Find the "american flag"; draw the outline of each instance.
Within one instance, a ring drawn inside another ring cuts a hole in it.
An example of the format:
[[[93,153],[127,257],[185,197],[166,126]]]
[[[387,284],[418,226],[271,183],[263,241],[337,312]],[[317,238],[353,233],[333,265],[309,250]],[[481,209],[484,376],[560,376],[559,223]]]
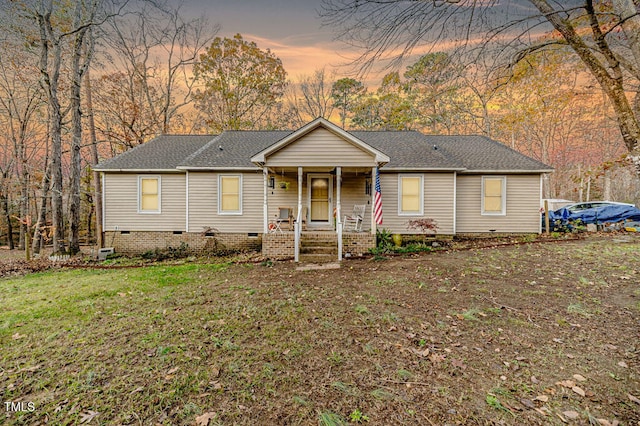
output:
[[[383,221],[382,200],[381,193],[380,178],[379,171],[376,167],[375,187],[374,204],[374,218],[377,225],[382,225]]]

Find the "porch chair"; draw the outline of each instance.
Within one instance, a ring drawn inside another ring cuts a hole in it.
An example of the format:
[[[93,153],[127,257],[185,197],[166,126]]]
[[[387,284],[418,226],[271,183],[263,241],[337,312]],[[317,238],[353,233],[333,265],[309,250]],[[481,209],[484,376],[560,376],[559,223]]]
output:
[[[346,231],[351,231],[360,232],[362,229],[362,225],[364,218],[365,211],[366,205],[354,205],[352,215],[345,215],[343,221],[343,229]]]
[[[287,230],[291,230],[292,216],[292,209],[289,207],[279,207],[279,211],[278,215],[276,219],[276,222],[279,228],[281,224],[286,223],[287,227]]]

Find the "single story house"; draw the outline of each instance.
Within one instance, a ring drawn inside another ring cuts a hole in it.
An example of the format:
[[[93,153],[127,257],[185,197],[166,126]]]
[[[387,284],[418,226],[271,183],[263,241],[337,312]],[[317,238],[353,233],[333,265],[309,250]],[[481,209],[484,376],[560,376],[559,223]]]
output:
[[[326,240],[324,246],[335,246],[333,254],[360,254],[375,246],[376,229],[384,228],[392,233],[415,234],[417,230],[408,228],[409,220],[427,218],[435,220],[438,234],[517,233],[537,233],[541,231],[540,209],[542,174],[551,172],[552,168],[485,136],[427,136],[415,131],[347,131],[324,119],[319,118],[294,131],[226,131],[219,135],[163,135],[104,162],[94,168],[101,173],[103,188],[103,228],[106,245],[126,253],[140,253],[154,248],[177,247],[184,242],[197,251],[223,246],[229,248],[259,248],[268,257],[295,257],[315,240]],[[352,230],[343,229],[344,217],[351,215],[355,206],[364,206],[363,220]],[[372,212],[378,187],[376,176],[379,180],[382,209],[382,223],[378,224]]]

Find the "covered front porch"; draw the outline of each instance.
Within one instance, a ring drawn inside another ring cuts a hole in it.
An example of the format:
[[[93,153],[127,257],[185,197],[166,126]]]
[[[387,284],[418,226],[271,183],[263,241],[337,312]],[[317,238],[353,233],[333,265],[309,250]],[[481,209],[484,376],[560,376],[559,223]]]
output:
[[[330,235],[335,234],[336,258],[341,261],[343,254],[345,217],[351,215],[356,205],[364,209],[361,219],[349,233],[367,235],[368,244],[375,244],[376,222],[372,219],[371,208],[374,204],[373,180],[376,176],[377,169],[390,161],[388,156],[324,119],[319,118],[285,137],[252,157],[251,161],[263,170],[263,253],[269,257],[273,252],[271,242],[281,241],[281,253],[286,253],[298,260],[304,242],[302,238],[303,232],[326,232]],[[288,247],[292,239],[286,231],[293,233],[293,247]],[[326,242],[327,247],[332,244],[332,239]]]
[[[302,167],[265,167],[263,169],[264,184],[263,217],[263,254],[268,257],[277,258],[295,258],[296,260],[331,261],[340,260],[344,256],[360,256],[375,246],[376,225],[371,208],[374,204],[374,178],[377,168],[359,167]],[[363,211],[354,222],[354,207]]]

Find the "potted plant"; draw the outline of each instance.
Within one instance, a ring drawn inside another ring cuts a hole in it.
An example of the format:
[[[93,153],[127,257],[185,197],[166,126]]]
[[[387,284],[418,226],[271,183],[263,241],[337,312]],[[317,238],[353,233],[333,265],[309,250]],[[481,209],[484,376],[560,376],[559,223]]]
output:
[[[284,190],[288,190],[289,188],[290,183],[286,181],[280,181],[279,183],[279,187]]]

